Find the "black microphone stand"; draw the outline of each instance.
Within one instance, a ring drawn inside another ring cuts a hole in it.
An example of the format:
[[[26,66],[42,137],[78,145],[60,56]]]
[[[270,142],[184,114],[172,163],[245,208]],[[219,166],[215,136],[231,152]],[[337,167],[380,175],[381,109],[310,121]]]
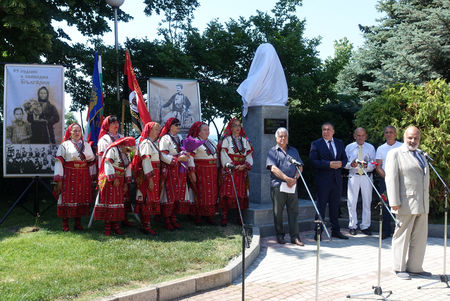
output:
[[[350,298],[359,296],[368,295],[374,294],[375,295],[381,296],[382,300],[389,300],[388,298],[392,293],[392,291],[385,291],[386,296],[383,295],[383,291],[380,284],[381,278],[381,261],[382,239],[382,229],[383,217],[382,210],[384,206],[391,216],[397,226],[400,225],[397,219],[395,218],[390,209],[385,203],[385,197],[381,195],[375,186],[373,182],[369,176],[366,172],[363,165],[364,162],[357,161],[358,166],[362,169],[369,182],[370,182],[374,190],[378,196],[380,201],[377,206],[379,206],[379,236],[378,257],[377,286],[372,286],[373,292],[369,292],[365,293],[347,295],[346,298]]]
[[[316,250],[316,271],[315,294],[315,300],[318,301],[318,292],[319,272],[320,250],[321,232],[321,228],[325,229],[325,231],[330,241],[331,241],[331,237],[317,207],[315,202],[308,187],[304,178],[298,166],[302,164],[296,164],[292,163],[296,166],[297,171],[299,174],[306,189],[312,203],[315,209],[318,218],[319,219],[314,221],[316,229],[317,236],[316,245],[317,246]]]
[[[241,223],[242,233],[242,286],[242,301],[244,301],[245,293],[245,249],[250,247],[249,240],[248,242],[247,232],[243,218],[238,197],[237,191],[235,185],[233,173],[233,168],[229,168],[229,169],[235,194],[238,212]]]
[[[434,167],[431,162],[432,160],[425,152],[424,154],[425,156],[429,165],[437,176],[443,185],[445,190],[444,193],[444,201],[445,199],[444,207],[444,246],[443,269],[443,274],[439,275],[440,280],[432,282],[428,284],[416,287],[418,288],[416,289],[420,289],[424,287],[430,286],[434,284],[442,282],[446,284],[447,288],[450,288],[448,281],[448,277],[446,273],[446,259],[447,237],[447,226],[448,210],[448,206],[447,197],[450,191],[449,188]]]

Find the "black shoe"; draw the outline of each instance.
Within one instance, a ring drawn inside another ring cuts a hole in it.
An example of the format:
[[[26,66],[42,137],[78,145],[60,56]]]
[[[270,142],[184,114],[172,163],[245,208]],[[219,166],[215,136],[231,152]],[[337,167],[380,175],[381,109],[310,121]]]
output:
[[[372,230],[371,232],[370,228],[365,229],[361,230],[362,233],[366,235],[371,236],[372,234]]]
[[[304,246],[304,244],[298,236],[297,238],[293,239],[291,239],[291,243],[299,246]]]
[[[355,235],[357,235],[357,230],[355,229],[349,229],[349,233],[354,236]]]
[[[276,238],[278,243],[281,244],[285,244],[286,242],[284,238],[284,235],[277,235]]]
[[[332,232],[331,236],[334,237],[341,239],[348,239],[348,237],[343,234],[339,231],[340,232],[336,231],[332,231]]]

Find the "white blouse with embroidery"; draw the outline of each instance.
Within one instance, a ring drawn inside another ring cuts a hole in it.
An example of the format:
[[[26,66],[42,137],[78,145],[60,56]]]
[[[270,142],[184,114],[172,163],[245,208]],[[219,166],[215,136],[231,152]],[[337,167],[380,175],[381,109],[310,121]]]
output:
[[[77,161],[81,161],[79,153],[74,144],[71,140],[65,140],[59,147],[56,154],[56,157],[62,157],[66,162]],[[90,146],[87,142],[83,141],[84,145],[84,153],[87,162],[93,161],[96,158]],[[63,178],[64,172],[63,163],[56,158],[55,163],[54,176]],[[95,174],[95,169],[90,168],[90,173],[91,175]]]

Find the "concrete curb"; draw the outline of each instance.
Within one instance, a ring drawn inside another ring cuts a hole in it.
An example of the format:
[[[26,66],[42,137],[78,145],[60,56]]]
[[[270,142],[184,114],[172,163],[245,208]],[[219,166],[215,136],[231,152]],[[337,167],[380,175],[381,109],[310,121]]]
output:
[[[231,260],[225,268],[179,279],[165,282],[150,286],[120,293],[104,298],[98,299],[98,301],[163,301],[170,300],[202,291],[229,285],[242,273],[242,254]],[[246,250],[245,265],[247,269],[259,255],[260,249],[260,235],[258,227],[252,227],[253,234],[250,248]]]

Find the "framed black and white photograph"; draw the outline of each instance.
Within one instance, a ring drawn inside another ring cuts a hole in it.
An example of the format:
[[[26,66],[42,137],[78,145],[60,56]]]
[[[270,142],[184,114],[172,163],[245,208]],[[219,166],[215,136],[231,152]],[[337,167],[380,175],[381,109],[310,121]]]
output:
[[[201,120],[201,111],[199,85],[197,80],[187,79],[157,78],[150,78],[147,83],[147,92],[149,96],[148,107],[152,120],[159,123],[163,126],[168,119],[174,117],[180,120],[182,133],[187,133],[193,122]]]
[[[20,177],[53,176],[54,155],[52,159],[50,156],[62,140],[64,123],[64,67],[54,65],[42,65],[6,64],[5,70],[4,109],[3,144],[4,155],[3,162],[3,177]]]

